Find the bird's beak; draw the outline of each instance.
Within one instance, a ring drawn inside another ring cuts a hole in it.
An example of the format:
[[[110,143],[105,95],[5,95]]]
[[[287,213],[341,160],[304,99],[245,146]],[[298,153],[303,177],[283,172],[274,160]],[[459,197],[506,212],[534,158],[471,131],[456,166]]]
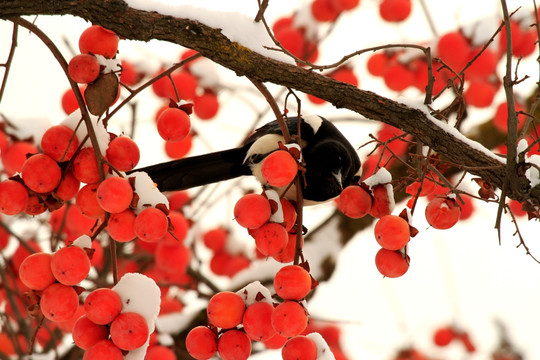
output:
[[[338,172],[332,172],[332,174],[333,178],[334,178],[341,189],[343,189],[342,178],[341,170],[336,171]]]

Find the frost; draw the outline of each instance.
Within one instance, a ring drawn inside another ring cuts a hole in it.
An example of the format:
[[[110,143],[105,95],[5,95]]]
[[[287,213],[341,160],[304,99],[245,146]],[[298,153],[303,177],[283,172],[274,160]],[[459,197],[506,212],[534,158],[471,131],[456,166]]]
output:
[[[263,285],[258,281],[254,281],[243,288],[236,292],[240,296],[241,296],[245,303],[246,307],[256,302],[264,301],[272,304],[272,299],[270,291]],[[264,299],[260,298],[263,297]]]
[[[230,40],[250,49],[260,54],[286,63],[293,64],[294,62],[291,58],[281,52],[269,50],[264,47],[275,47],[262,22],[254,22],[252,18],[242,14],[234,12],[216,11],[189,5],[166,4],[153,0],[125,0],[129,7],[141,10],[152,12],[154,11],[164,15],[169,15],[174,17],[195,20],[216,29],[221,29],[222,34]]]
[[[140,213],[143,210],[149,206],[154,206],[154,207],[158,204],[164,204],[168,209],[169,205],[168,199],[161,193],[147,173],[143,172],[134,172],[129,175],[130,178],[133,177],[135,178],[134,186],[135,188],[134,192],[138,195],[139,199],[135,210],[136,214]]]
[[[315,342],[317,349],[317,360],[335,360],[335,357],[332,352],[330,348],[325,340],[319,333],[315,332],[307,335],[306,336]]]
[[[139,314],[144,317],[147,322],[150,334],[154,332],[156,320],[160,310],[161,294],[160,290],[156,283],[151,278],[139,273],[126,273],[112,289],[119,294],[123,304],[122,313],[129,312],[134,312]],[[145,356],[147,348],[149,344],[149,338],[146,343],[139,348],[128,352],[123,358],[127,360],[143,360]]]
[[[66,118],[61,124],[66,126],[70,128],[75,131],[78,140],[80,145],[84,141],[88,134],[88,132],[80,110],[81,109],[77,109]],[[110,137],[102,121],[96,116],[89,114],[91,124],[92,124],[97,140],[100,151],[102,155],[105,155],[107,149],[110,141]],[[90,140],[91,139],[87,139],[83,147],[87,147],[92,146]]]

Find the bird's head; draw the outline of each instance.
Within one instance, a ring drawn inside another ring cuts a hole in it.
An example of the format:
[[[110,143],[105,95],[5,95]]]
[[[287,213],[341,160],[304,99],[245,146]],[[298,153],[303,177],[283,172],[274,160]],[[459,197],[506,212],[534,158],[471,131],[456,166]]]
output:
[[[317,144],[308,152],[304,152],[305,156],[304,160],[306,165],[304,196],[305,198],[316,201],[325,201],[339,196],[343,188],[351,184],[355,175],[358,170],[360,165],[355,153],[351,154],[350,149],[340,142],[331,139]]]

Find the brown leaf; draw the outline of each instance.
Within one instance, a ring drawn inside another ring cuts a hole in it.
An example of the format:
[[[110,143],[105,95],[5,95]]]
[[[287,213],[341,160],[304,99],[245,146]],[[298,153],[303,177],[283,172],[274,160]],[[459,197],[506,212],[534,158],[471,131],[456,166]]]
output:
[[[85,98],[89,112],[97,116],[103,114],[116,100],[119,90],[118,86],[119,82],[117,76],[112,73],[108,73],[98,77],[98,78],[95,82],[88,85],[84,93]]]

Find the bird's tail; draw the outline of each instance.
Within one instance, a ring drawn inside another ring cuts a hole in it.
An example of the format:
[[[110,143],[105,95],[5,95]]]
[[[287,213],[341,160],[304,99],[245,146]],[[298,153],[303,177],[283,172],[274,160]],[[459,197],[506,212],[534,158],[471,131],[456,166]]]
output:
[[[236,148],[227,150],[171,161],[133,170],[146,172],[156,184],[160,191],[165,191],[184,190],[190,188],[209,184],[238,177],[244,175],[251,175],[250,168],[243,164],[246,153],[244,148]]]

